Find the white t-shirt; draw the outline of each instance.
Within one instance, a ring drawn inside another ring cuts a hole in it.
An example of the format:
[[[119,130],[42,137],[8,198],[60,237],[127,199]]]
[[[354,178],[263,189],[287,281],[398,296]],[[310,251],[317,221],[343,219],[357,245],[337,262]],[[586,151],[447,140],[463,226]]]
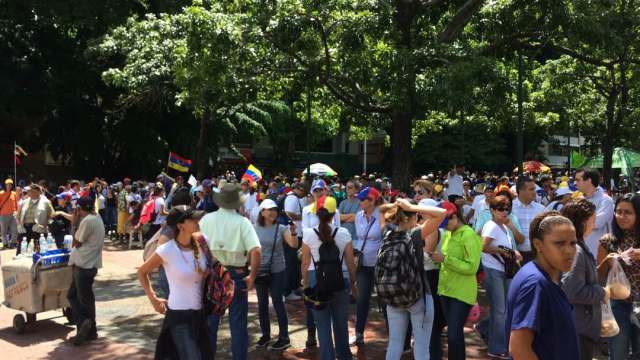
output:
[[[447,196],[454,195],[464,196],[463,177],[457,174],[456,174],[452,176],[449,174],[447,183],[448,185]]]
[[[257,222],[258,217],[260,212],[260,208],[258,207],[254,207],[251,211],[249,217],[250,221],[254,226]]]
[[[100,194],[98,194],[98,209],[101,210],[105,209],[105,199],[104,195]]]
[[[165,202],[164,198],[158,196],[155,200],[155,204],[154,211],[157,215],[155,220],[152,224],[159,225],[165,222],[165,218],[167,217],[160,212],[161,208],[165,206]]]
[[[156,253],[162,258],[166,276],[168,280],[170,292],[168,300],[168,308],[174,310],[198,310],[202,308],[203,275],[197,272],[193,251],[182,251],[178,246],[175,240],[171,240],[166,243],[161,245],[156,249]],[[206,269],[205,255],[199,254],[199,265],[202,270]]]
[[[474,199],[472,205],[471,204],[473,211],[474,209],[474,213],[470,221],[471,224],[474,225],[479,214],[484,210],[489,208],[488,204],[486,202],[486,196],[484,195],[477,195]]]
[[[306,198],[299,198],[294,194],[288,194],[285,199],[284,208],[285,212],[294,213],[292,214],[302,215],[302,211],[306,204]],[[301,220],[298,220],[293,222],[298,230],[302,229]]]
[[[303,243],[307,245],[310,249],[313,260],[309,264],[308,270],[315,270],[314,263],[320,261],[319,249],[322,243],[315,232],[316,227],[314,228],[308,228],[303,230]],[[340,257],[343,258],[344,249],[346,245],[352,241],[349,231],[345,228],[339,227],[334,239],[337,246],[338,246],[340,253]],[[346,264],[343,259],[342,265],[343,273],[348,271]],[[335,228],[332,225],[332,235]]]
[[[436,207],[438,206],[438,202],[435,200],[430,198],[426,198],[419,201],[418,205],[423,206],[432,206]]]
[[[492,220],[489,220],[483,227],[481,234],[482,238],[488,237],[494,240],[489,244],[493,247],[503,246],[508,248],[513,249],[513,239],[506,225],[499,225]],[[492,255],[484,252],[482,254],[482,262],[483,266],[489,268],[504,272],[504,265]]]
[[[257,194],[255,191],[253,194],[248,193],[244,194],[246,197],[246,199],[244,203],[244,208],[245,214],[251,214],[252,210],[255,208],[259,206],[259,205],[256,198]]]
[[[302,213],[302,219],[301,226],[303,230],[306,229],[316,227],[318,226],[320,222],[318,216],[310,211],[313,204],[311,204],[304,207]],[[341,227],[340,214],[337,208],[333,218],[332,225],[335,227]]]

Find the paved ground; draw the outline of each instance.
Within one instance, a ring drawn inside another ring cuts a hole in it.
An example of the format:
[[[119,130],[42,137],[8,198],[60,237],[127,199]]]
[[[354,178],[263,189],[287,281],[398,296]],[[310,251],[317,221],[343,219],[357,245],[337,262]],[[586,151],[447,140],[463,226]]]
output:
[[[66,339],[75,334],[73,327],[65,326],[66,319],[59,310],[37,314],[38,321],[23,334],[18,336],[12,328],[12,319],[18,312],[3,306],[0,309],[0,354],[11,354],[11,360],[30,359],[152,359],[156,339],[162,320],[161,316],[154,312],[137,280],[135,269],[141,262],[141,250],[125,250],[121,247],[108,243],[103,256],[104,267],[99,271],[95,285],[99,339],[84,347],[75,347],[67,343]],[[316,353],[303,351],[306,336],[303,303],[287,304],[290,317],[290,335],[293,347],[285,352],[257,350],[252,345],[250,359],[316,359]],[[386,331],[382,317],[376,309],[372,309],[371,320],[365,335],[367,345],[359,349],[353,346],[352,351],[360,359],[383,359],[386,346]],[[255,293],[250,293],[249,332],[253,345],[260,336]],[[467,328],[467,359],[486,359],[486,352],[479,350],[480,341],[474,332]],[[230,359],[228,325],[226,321],[221,331],[217,359]],[[10,261],[13,254],[13,250],[2,250],[0,256],[2,264]],[[274,316],[272,320],[272,334],[277,335],[277,323]],[[351,308],[350,328],[352,332],[355,309]],[[0,302],[4,300],[4,294],[0,294]],[[412,355],[407,355],[402,359],[411,359]]]

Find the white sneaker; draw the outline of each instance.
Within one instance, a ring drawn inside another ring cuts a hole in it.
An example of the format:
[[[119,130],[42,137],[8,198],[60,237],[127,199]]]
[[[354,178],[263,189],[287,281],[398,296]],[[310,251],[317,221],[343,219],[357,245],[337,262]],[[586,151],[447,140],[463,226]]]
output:
[[[297,301],[302,299],[302,297],[292,292],[287,296],[284,298],[288,301]]]

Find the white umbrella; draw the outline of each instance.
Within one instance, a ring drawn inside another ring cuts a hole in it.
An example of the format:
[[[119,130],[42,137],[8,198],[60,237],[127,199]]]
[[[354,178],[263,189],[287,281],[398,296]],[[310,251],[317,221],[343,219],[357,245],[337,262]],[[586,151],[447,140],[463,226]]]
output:
[[[311,175],[324,176],[336,176],[337,172],[327,165],[322,163],[313,163],[315,164],[311,164],[309,168],[305,168],[303,174],[307,174],[307,170],[310,170]]]

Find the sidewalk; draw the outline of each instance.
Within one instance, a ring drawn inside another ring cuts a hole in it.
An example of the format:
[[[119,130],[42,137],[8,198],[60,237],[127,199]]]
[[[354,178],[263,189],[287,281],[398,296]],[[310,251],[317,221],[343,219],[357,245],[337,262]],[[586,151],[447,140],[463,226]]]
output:
[[[120,359],[152,359],[157,335],[162,323],[162,317],[154,312],[138,282],[136,268],[142,261],[142,250],[126,250],[122,247],[107,243],[103,256],[103,268],[99,271],[94,285],[96,297],[99,339],[84,347],[75,347],[64,340],[75,334],[75,329],[64,325],[66,321],[60,310],[37,314],[38,322],[24,334],[18,336],[12,328],[12,318],[18,312],[2,306],[0,310],[0,353],[11,354],[11,359]],[[254,344],[260,336],[255,292],[251,292],[249,297],[250,305],[249,311],[250,359],[316,359],[316,352],[304,352],[306,337],[305,313],[302,301],[287,305],[289,320],[289,328],[292,347],[285,352],[256,349]],[[352,352],[361,360],[384,359],[387,335],[384,321],[376,306],[371,309],[370,318],[365,336],[366,345],[360,349],[352,346]],[[217,359],[230,359],[230,346],[228,320],[224,319],[219,337]],[[486,359],[486,352],[478,350],[481,342],[472,329],[467,329],[467,359]],[[0,255],[3,264],[10,261],[15,250],[2,250]],[[278,333],[275,311],[270,311],[273,315],[271,323],[273,337]],[[355,315],[355,306],[351,305],[350,330],[353,334]],[[402,359],[411,359],[412,355],[405,355]],[[0,302],[4,295],[0,293]]]

